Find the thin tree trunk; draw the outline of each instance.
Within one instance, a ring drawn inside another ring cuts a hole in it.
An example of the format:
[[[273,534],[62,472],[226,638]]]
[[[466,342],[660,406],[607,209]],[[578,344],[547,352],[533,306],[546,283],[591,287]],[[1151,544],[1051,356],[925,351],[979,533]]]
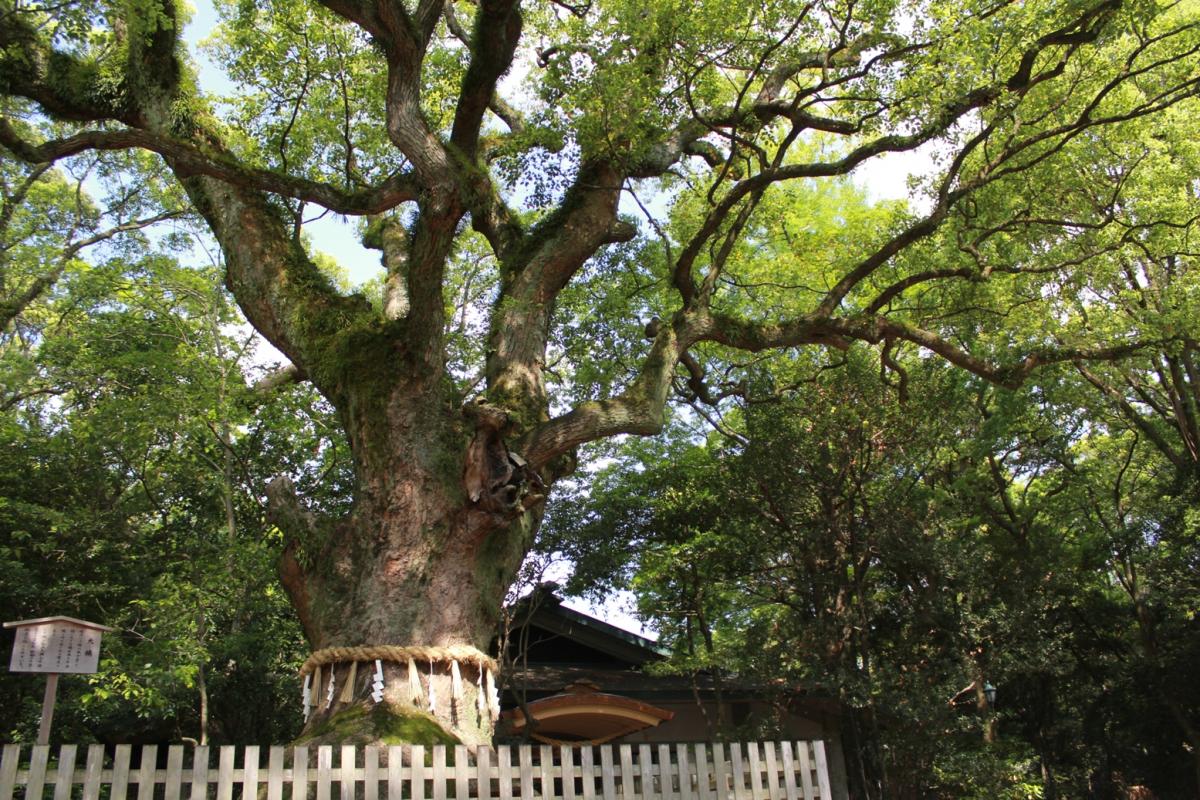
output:
[[[198,742],[200,746],[207,746],[208,739],[209,700],[206,681],[205,666],[202,660],[198,666],[197,677],[197,689],[199,697],[199,731]],[[197,638],[202,643],[206,635],[207,621],[205,612],[202,608],[198,614],[197,629]]]
[[[987,697],[985,676],[982,667],[975,661],[975,673],[974,690],[976,711],[983,721],[982,739],[985,744],[990,745],[996,743],[998,732],[998,723]]]

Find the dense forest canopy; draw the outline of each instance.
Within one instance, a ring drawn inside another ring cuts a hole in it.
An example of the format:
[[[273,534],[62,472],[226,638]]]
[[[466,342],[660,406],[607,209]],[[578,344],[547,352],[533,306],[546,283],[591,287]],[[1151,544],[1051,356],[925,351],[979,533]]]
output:
[[[374,0],[220,4],[221,22],[209,45],[235,91],[228,98],[203,94],[180,34],[188,11],[171,0],[48,4],[6,1],[0,6],[0,144],[5,148],[4,353],[19,369],[5,389],[15,437],[38,432],[83,402],[34,359],[73,348],[48,309],[87,288],[99,317],[137,308],[129,276],[143,276],[170,300],[204,305],[132,316],[129,325],[205,317],[211,323],[175,337],[217,359],[180,384],[213,382],[204,412],[173,404],[179,430],[205,422],[208,470],[217,483],[232,567],[238,512],[234,482],[260,468],[280,477],[245,494],[276,531],[280,578],[313,654],[303,668],[338,663],[333,649],[388,645],[428,655],[434,679],[449,684],[452,658],[468,668],[466,707],[475,708],[502,599],[536,537],[550,489],[576,468],[578,447],[626,434],[660,434],[675,398],[735,437],[739,403],[789,398],[828,368],[868,353],[898,401],[912,398],[917,369],[944,363],[961,379],[1013,390],[1068,365],[1183,474],[1196,458],[1189,241],[1196,211],[1197,7],[1189,2],[549,3]],[[369,716],[365,675],[353,697],[309,714],[305,733],[317,740],[394,738],[402,716],[404,735],[486,740],[493,729],[489,713],[424,718],[394,697]],[[239,312],[292,363],[253,389],[244,385],[221,293],[172,286],[199,278],[174,264],[182,243],[137,232],[165,221],[185,222],[207,243]],[[237,443],[279,407],[239,397],[291,391],[295,379],[320,395],[296,433],[314,446],[307,458],[268,450],[239,462]],[[381,280],[363,291],[347,290],[305,226],[326,211],[358,220],[364,245],[380,252]],[[846,177],[878,157],[920,149],[935,160],[910,203],[867,204]],[[86,248],[142,242],[117,258],[109,283],[76,266]],[[169,454],[161,418],[147,412],[144,452]],[[166,522],[187,507],[143,484],[142,493]],[[325,414],[332,413],[350,454],[341,462]],[[167,375],[95,387],[99,401],[116,385],[137,389]],[[208,617],[195,618],[192,639],[203,643]],[[816,414],[826,399],[804,394]]]

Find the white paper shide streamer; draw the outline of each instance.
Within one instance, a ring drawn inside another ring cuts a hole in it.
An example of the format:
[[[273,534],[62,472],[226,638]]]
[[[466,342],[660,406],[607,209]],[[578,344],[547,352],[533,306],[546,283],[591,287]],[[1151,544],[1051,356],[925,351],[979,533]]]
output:
[[[371,696],[374,703],[378,704],[383,701],[384,683],[384,678],[381,659],[375,659],[375,671],[372,686],[372,692]]]
[[[327,710],[331,706],[335,692],[335,668],[330,664],[330,673],[326,699],[326,706]]]
[[[489,709],[493,720],[498,719],[500,714],[500,701],[499,694],[492,671],[490,669],[486,671],[486,689]]]
[[[434,682],[434,677],[433,660],[430,659],[428,699],[428,711],[436,716],[436,696]]]
[[[305,721],[308,719],[312,705],[311,684],[312,674],[305,674],[302,692],[303,716]]]
[[[464,692],[460,666],[458,660],[451,660],[451,667],[452,691],[452,697],[456,705],[461,705]]]

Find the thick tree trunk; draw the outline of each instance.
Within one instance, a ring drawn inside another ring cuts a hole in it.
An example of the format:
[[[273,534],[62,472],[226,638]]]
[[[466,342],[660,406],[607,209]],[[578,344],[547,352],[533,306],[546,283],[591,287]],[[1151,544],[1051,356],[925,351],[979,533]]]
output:
[[[359,661],[349,699],[342,694],[351,670],[349,660],[323,667],[320,686],[310,686],[314,707],[303,732],[308,741],[353,742],[446,741],[444,731],[467,743],[490,742],[494,725],[487,702],[480,703],[481,668],[469,659],[458,659],[459,680],[453,683],[450,651],[487,653],[495,636],[502,600],[532,540],[544,500],[540,482],[503,443],[504,415],[485,406],[468,406],[466,411],[406,386],[381,394],[388,402],[375,405],[352,394],[342,414],[355,458],[358,488],[354,513],[342,520],[325,524],[306,512],[281,483],[272,487],[273,518],[291,537],[281,563],[281,575],[314,652],[330,649],[390,646],[437,649],[414,660],[421,691],[413,697],[407,659],[383,660],[384,702],[371,700],[375,660]]]

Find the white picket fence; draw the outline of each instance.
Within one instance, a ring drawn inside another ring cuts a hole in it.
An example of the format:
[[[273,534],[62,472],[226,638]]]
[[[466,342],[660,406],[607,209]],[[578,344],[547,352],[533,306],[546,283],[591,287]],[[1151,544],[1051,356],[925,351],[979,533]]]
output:
[[[827,800],[831,797],[824,742],[796,742],[635,745],[624,744],[593,747],[508,746],[486,747],[447,746],[339,747],[171,747],[89,746],[82,764],[78,745],[62,745],[55,755],[48,746],[5,745],[0,760],[0,800],[127,800],[136,784],[136,800],[182,800],[186,791],[189,800],[257,800],[265,789],[266,800],[307,800],[493,800],[793,800]],[[217,751],[217,766],[211,766],[212,749]]]

